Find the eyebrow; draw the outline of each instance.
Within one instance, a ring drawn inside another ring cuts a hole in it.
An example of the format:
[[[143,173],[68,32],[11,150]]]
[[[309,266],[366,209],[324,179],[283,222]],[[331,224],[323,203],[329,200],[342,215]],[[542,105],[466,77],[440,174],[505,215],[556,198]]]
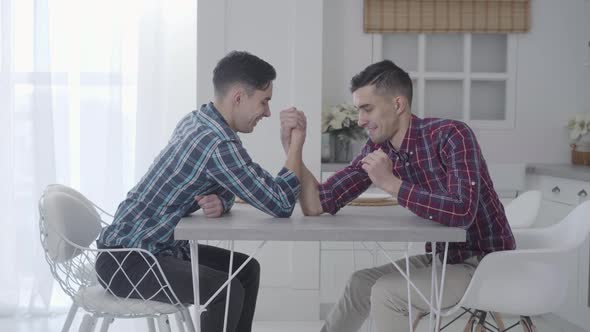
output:
[[[373,105],[370,104],[364,104],[356,108],[361,109],[368,109],[366,108]]]

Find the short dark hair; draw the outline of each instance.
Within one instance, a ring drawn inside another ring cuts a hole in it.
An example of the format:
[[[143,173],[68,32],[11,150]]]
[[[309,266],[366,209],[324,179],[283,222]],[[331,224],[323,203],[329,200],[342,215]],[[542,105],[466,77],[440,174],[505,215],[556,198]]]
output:
[[[405,96],[408,100],[408,103],[411,105],[413,93],[412,82],[408,73],[396,65],[390,60],[384,60],[370,65],[351,79],[350,91],[352,93],[358,89],[368,85],[375,85],[377,93],[384,95],[387,94],[397,94]]]
[[[254,90],[265,90],[276,77],[276,72],[273,66],[256,56],[246,52],[240,51],[232,51],[220,60],[217,64],[213,72],[213,83],[216,96],[224,96],[232,85],[237,83],[245,85],[248,90],[248,94],[254,93]]]

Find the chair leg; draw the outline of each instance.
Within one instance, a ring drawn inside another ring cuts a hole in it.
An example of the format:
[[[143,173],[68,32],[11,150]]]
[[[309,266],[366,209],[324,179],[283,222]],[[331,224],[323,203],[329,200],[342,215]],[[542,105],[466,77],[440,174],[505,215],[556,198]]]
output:
[[[154,319],[153,317],[148,317],[146,318],[148,326],[148,331],[151,332],[156,332],[155,326]]]
[[[521,316],[520,319],[520,323],[523,328],[523,331],[526,332],[536,332],[536,328],[533,323],[531,318],[528,316]]]
[[[102,322],[100,332],[107,332],[111,323],[114,321],[114,318],[112,317],[104,317]]]
[[[412,331],[416,331],[420,321],[426,316],[427,316],[431,313],[425,312],[419,312],[416,318],[414,319]],[[442,318],[441,321],[440,325],[442,325]]]
[[[196,332],[195,329],[192,319],[191,314],[190,316],[190,311],[186,307],[182,309],[181,314],[183,315],[184,319],[188,332]]]
[[[477,317],[474,315],[472,315],[466,324],[463,332],[473,332],[474,327],[477,325]]]
[[[489,312],[490,315],[495,322],[499,332],[503,332],[505,330],[505,326],[503,322],[503,320],[499,312]]]
[[[476,310],[472,315],[468,321],[464,329],[464,332],[482,332],[486,331],[485,324],[486,319],[487,315],[487,312]]]
[[[179,332],[185,332],[184,325],[184,319],[181,311],[174,313],[177,323]]]
[[[478,311],[479,313],[479,321],[475,329],[475,332],[482,332],[486,331],[485,327],[485,323],[487,316],[487,312],[483,311]]]
[[[92,316],[89,314],[85,314],[83,318],[79,328],[79,332],[93,332],[97,321],[97,318]]]
[[[157,318],[158,322],[158,328],[159,332],[171,332],[171,330],[169,320],[167,315],[161,315]]]
[[[71,326],[76,313],[79,307],[74,303],[72,303],[68,312],[66,319],[62,328],[62,332],[69,332]]]

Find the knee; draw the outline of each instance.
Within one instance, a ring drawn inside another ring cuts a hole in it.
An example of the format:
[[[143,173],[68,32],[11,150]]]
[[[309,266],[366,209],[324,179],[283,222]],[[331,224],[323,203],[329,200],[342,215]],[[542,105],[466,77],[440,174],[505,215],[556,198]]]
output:
[[[244,267],[240,273],[241,277],[246,276],[249,278],[259,279],[261,271],[261,267],[259,262],[253,257]],[[248,259],[247,255],[240,253],[235,253],[235,262],[234,266],[234,270],[238,268]]]
[[[371,289],[372,283],[368,275],[368,269],[364,269],[353,272],[348,280],[346,287],[346,291],[350,292],[351,291],[364,293],[368,293]]]
[[[260,276],[261,271],[261,267],[259,261],[254,258],[250,260],[250,261],[247,265],[248,270],[249,270],[251,275],[258,277]]]
[[[381,278],[372,286],[371,291],[370,300],[371,298],[371,304],[376,307],[380,306],[384,306],[391,307],[391,303],[397,303],[399,299],[405,298],[407,296],[402,293],[407,291],[405,281],[402,282],[401,278]]]

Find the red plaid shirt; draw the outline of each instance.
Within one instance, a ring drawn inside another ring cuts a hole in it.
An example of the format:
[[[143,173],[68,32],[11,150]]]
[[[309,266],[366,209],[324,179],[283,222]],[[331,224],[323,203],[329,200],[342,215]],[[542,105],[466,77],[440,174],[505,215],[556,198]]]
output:
[[[397,197],[399,204],[421,217],[452,227],[460,227],[467,230],[466,242],[449,244],[448,262],[452,264],[461,262],[472,256],[484,255],[490,252],[515,249],[515,242],[502,205],[494,188],[484,159],[474,134],[466,124],[458,121],[443,119],[423,119],[413,116],[408,130],[397,152],[388,141],[378,145],[368,141],[360,154],[345,168],[335,174],[319,187],[321,203],[324,211],[333,214],[367,189],[372,183],[368,175],[361,167],[361,160],[368,154],[380,148],[389,156],[393,163],[392,173],[403,181]],[[437,252],[444,251],[444,244],[437,243]],[[427,245],[426,249],[429,253],[432,249]]]

